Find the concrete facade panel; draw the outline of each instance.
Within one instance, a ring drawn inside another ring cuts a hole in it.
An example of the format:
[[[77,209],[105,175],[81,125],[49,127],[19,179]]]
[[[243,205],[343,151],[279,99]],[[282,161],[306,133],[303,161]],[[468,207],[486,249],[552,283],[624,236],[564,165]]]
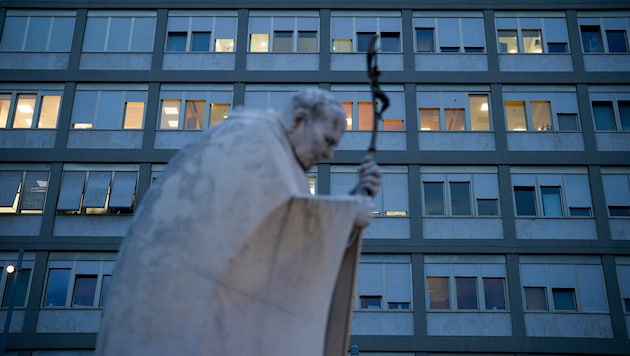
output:
[[[167,70],[231,70],[235,70],[235,54],[231,53],[205,53],[201,54],[197,53],[183,53],[181,54],[170,53],[164,54],[163,61],[163,65],[162,69]]]
[[[516,236],[520,239],[564,239],[587,240],[597,240],[597,231],[595,219],[557,219],[545,218],[535,219],[537,218],[530,219],[516,218],[515,223]]]
[[[180,149],[184,147],[193,140],[197,138],[197,136],[201,134],[202,131],[157,131],[155,137],[154,148],[161,149]]]
[[[604,133],[600,132],[596,132],[595,134],[597,145],[597,149],[600,151],[630,151],[630,132],[610,132]]]
[[[501,218],[480,218],[476,217],[466,218],[428,218],[426,217],[422,219],[423,227],[423,237],[427,239],[503,239],[503,226]]]
[[[151,68],[152,54],[131,53],[127,54],[113,53],[83,53],[81,56],[79,65],[81,70],[148,70]]]
[[[363,232],[363,237],[366,238],[393,239],[410,239],[410,219],[401,217],[401,218],[390,217],[388,218],[384,217],[382,218],[374,218],[371,223]]]
[[[79,236],[83,237],[96,236],[118,236],[122,237],[126,235],[127,230],[133,216],[84,216],[60,215],[55,217],[55,221],[53,231],[53,236]]]
[[[69,53],[8,53],[0,53],[0,69],[25,69],[48,70],[60,70],[67,69],[69,61],[70,55]]]
[[[511,318],[509,313],[427,313],[427,331],[428,335],[441,336],[512,336]]]
[[[495,142],[494,133],[486,132],[419,132],[418,137],[420,150],[426,150],[431,151],[435,150],[456,151],[495,151]]]
[[[372,133],[367,131],[358,132],[354,131],[346,131],[338,145],[338,150],[364,150],[368,147]],[[406,132],[390,132],[380,131],[377,136],[377,146],[379,150],[404,150],[407,148],[406,139]]]
[[[572,60],[570,55],[558,55],[544,54],[546,55],[534,54],[529,55],[523,54],[519,54],[517,55],[499,55],[499,65],[501,71],[528,72],[528,71],[541,72],[569,72],[573,70]]]
[[[514,151],[584,151],[584,141],[581,133],[544,132],[508,132],[507,139],[508,149]]]
[[[532,337],[578,337],[601,338],[613,338],[613,332],[610,315],[594,314],[570,314],[548,313],[525,313],[524,317],[526,330],[526,335]]]
[[[54,148],[56,140],[57,130],[37,129],[24,130],[16,129],[12,129],[10,130],[0,130],[0,148]]]
[[[139,130],[77,130],[69,132],[67,146],[69,148],[91,148],[114,149],[120,149],[141,148],[142,142],[143,132]]]
[[[486,55],[474,55],[454,54],[439,54],[417,54],[414,56],[415,66],[415,70],[420,71],[488,71],[488,59]]]
[[[336,71],[366,71],[367,66],[366,55],[365,53],[333,53],[331,56],[331,70]],[[378,68],[382,71],[403,71],[403,54],[379,53],[378,58]]]
[[[264,71],[272,70],[293,71],[291,70],[310,71],[314,71],[319,69],[319,54],[288,53],[278,54],[267,53],[259,54],[254,54],[250,53],[247,54],[246,65],[247,70],[266,70]]]
[[[99,308],[94,310],[40,310],[37,322],[36,331],[42,333],[50,332],[55,333],[71,332],[76,333],[91,333],[98,332],[102,312]]]
[[[14,310],[11,318],[11,322],[9,330],[10,333],[18,333],[23,331],[25,312],[24,310]],[[4,326],[6,322],[7,310],[0,310],[0,325]]]
[[[604,54],[584,54],[584,67],[587,72],[619,71],[627,72],[630,71],[630,55],[624,54],[619,54],[608,53]]]
[[[0,215],[0,236],[35,236],[39,235],[42,223],[43,217],[42,215]]]
[[[610,229],[611,239],[616,240],[630,240],[630,219],[609,219],[609,223]]]
[[[414,335],[413,318],[413,314],[408,312],[407,313],[393,312],[354,312],[353,314],[351,331],[353,335]]]

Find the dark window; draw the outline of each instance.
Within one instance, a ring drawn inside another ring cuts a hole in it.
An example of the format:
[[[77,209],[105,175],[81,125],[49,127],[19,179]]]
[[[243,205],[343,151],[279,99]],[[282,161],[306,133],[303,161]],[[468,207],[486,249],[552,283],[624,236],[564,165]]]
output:
[[[70,269],[50,269],[48,276],[47,288],[45,302],[45,306],[65,306],[68,286],[70,275]]]
[[[396,32],[381,32],[381,50],[384,52],[401,52],[400,39],[400,33]]]
[[[592,104],[593,113],[595,122],[595,126],[597,130],[616,130],[614,119],[613,109],[612,102],[608,101],[593,101]]]
[[[11,293],[15,293],[13,297],[13,306],[26,306],[26,298],[31,274],[31,270],[27,269],[17,270],[12,273],[8,274],[2,303],[2,307],[7,307]]]
[[[618,102],[620,121],[622,128],[623,131],[630,131],[630,101],[620,101]]]
[[[292,52],[293,46],[293,31],[274,31],[274,37],[273,52]]]
[[[459,51],[459,47],[440,47],[440,52],[445,53],[458,53]]]
[[[474,309],[478,309],[477,294],[477,278],[473,277],[456,277],[455,280],[456,284],[457,298],[457,309],[461,310],[463,309],[467,310]]]
[[[360,296],[360,305],[361,309],[377,310],[381,309],[381,301],[382,297],[380,296]]]
[[[303,53],[313,53],[317,51],[317,31],[298,31],[298,52]]]
[[[93,306],[94,302],[94,298],[96,293],[96,289],[97,275],[77,275],[75,278],[74,291],[73,302],[73,306]]]
[[[357,33],[357,51],[360,52],[367,52],[372,38],[375,34],[374,32],[361,32]]]
[[[100,305],[101,307],[105,305],[106,298],[109,287],[111,280],[112,275],[103,275],[102,280],[101,292],[100,301]]]
[[[430,304],[430,309],[449,309],[450,300],[449,295],[449,277],[428,277],[428,288]]]
[[[557,113],[558,125],[558,131],[578,131],[579,129],[577,118],[577,114],[567,113]]]
[[[191,50],[195,52],[210,52],[210,38],[211,32],[192,32],[192,41]]]
[[[546,287],[525,287],[524,290],[525,294],[526,310],[548,310],[546,292]]]
[[[186,46],[187,32],[169,32],[167,40],[167,52],[178,51],[186,51]]]
[[[625,298],[623,299],[625,310],[626,313],[630,313],[630,298]]]
[[[483,216],[497,216],[498,214],[498,203],[497,199],[477,199],[477,205],[478,215]]]
[[[453,215],[471,215],[470,192],[470,182],[452,182],[448,185],[450,185],[451,200],[452,212]]]
[[[483,278],[484,285],[485,303],[486,310],[506,310],[505,293],[505,278]]]
[[[550,42],[547,44],[548,46],[549,53],[567,53],[568,51],[567,47],[567,43],[561,42]]]
[[[608,207],[609,211],[609,215],[612,216],[630,216],[630,206],[610,206]]]
[[[569,210],[570,216],[583,217],[587,217],[591,216],[591,209],[587,207],[569,207]]]
[[[620,53],[619,52],[623,53],[628,52],[626,33],[624,30],[606,30],[606,34],[608,46],[608,52]]]
[[[426,215],[444,215],[443,182],[425,182],[424,187],[425,209]]]
[[[416,28],[416,50],[419,52],[435,52],[434,37],[434,28]]]
[[[464,52],[469,53],[482,53],[484,52],[484,48],[482,47],[464,47]]]
[[[541,187],[541,192],[543,207],[543,216],[563,216],[561,200],[560,187]]]
[[[603,52],[602,42],[600,35],[599,26],[581,26],[580,28],[581,30],[582,42],[585,53],[599,53]]]
[[[573,311],[577,311],[575,300],[575,293],[574,289],[570,288],[553,288],[552,293],[554,301],[554,306],[555,310]]]
[[[520,186],[515,186],[514,189],[515,198],[516,206],[516,216],[536,216],[535,192],[534,187]]]
[[[388,302],[388,309],[391,310],[409,310],[410,308],[410,303],[408,302]]]

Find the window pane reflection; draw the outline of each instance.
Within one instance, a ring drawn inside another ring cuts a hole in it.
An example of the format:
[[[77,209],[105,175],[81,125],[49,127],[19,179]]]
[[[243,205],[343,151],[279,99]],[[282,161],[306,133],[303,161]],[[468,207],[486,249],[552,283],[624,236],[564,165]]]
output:
[[[205,100],[186,100],[185,121],[184,129],[195,130],[201,129],[205,126],[203,125],[205,106]]]
[[[478,307],[477,298],[476,277],[456,277],[455,280],[456,284],[457,298],[457,309],[477,309]]]
[[[77,275],[75,278],[74,293],[73,302],[73,306],[93,306],[96,288],[97,275]]]
[[[486,310],[506,310],[505,293],[505,282],[504,278],[483,278],[484,285],[485,303]]]
[[[42,97],[42,102],[40,111],[38,127],[41,128],[56,128],[59,111],[61,96],[51,96],[47,95]]]
[[[431,130],[436,131],[440,129],[439,120],[439,108],[420,108],[420,126],[423,131],[427,130]]]
[[[523,45],[523,49],[525,53],[541,53],[544,51],[542,50],[541,31],[538,29],[534,30],[522,30]]]
[[[70,274],[70,269],[50,269],[49,271],[46,295],[45,302],[45,306],[65,306],[69,280]]]
[[[448,277],[428,277],[429,298],[430,302],[430,309],[450,309],[449,289],[448,285],[449,279]]]
[[[461,131],[465,130],[465,126],[464,122],[465,118],[465,113],[464,109],[458,108],[450,108],[445,110],[446,126],[446,130],[451,131]]]
[[[444,215],[443,182],[424,182],[424,188],[425,210],[426,215]]]
[[[535,131],[549,131],[553,129],[551,113],[551,107],[549,101],[531,101],[532,118],[533,122],[533,127]]]

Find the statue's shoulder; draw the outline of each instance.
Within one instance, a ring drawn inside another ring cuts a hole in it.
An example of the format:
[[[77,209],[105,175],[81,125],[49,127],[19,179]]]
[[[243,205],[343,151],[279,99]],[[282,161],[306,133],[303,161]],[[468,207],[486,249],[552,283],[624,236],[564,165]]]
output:
[[[264,122],[269,121],[280,122],[280,116],[275,110],[271,109],[264,110],[258,109],[247,109],[242,107],[238,107],[229,114],[225,121],[228,122],[234,120],[253,120],[257,122]]]

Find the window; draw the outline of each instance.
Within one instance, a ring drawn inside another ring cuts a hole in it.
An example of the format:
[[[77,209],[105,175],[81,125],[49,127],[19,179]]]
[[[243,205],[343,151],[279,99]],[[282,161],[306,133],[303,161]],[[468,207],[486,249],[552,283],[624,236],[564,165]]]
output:
[[[401,15],[399,11],[382,11],[378,12],[378,16],[371,16],[368,14],[359,14],[348,11],[332,11],[331,16],[331,26],[332,52],[336,53],[343,52],[367,52],[371,40],[374,35],[379,34],[379,39],[377,45],[383,52],[396,53],[401,53]]]
[[[9,128],[28,129],[32,128],[49,129],[54,129],[57,125],[61,101],[62,90],[34,90],[30,91],[16,90],[4,90],[0,88],[0,128]]]
[[[21,268],[18,268],[17,254],[4,252],[0,254],[0,293],[1,307],[5,308],[9,306],[11,295],[13,293],[13,306],[18,308],[25,307],[27,304],[30,288],[32,275],[34,254],[28,252],[24,253],[21,264]],[[8,266],[12,266],[13,271],[7,269]]]
[[[425,259],[425,270],[427,281],[427,307],[429,311],[507,311],[506,286],[506,276],[505,259],[501,256],[461,256],[427,255]]]
[[[488,94],[482,93],[452,92],[447,91],[433,92],[418,91],[417,96],[419,119],[419,129],[422,131],[490,131],[489,98]]]
[[[408,202],[408,187],[407,168],[399,166],[380,166],[381,178],[381,186],[376,196],[374,197],[375,207],[374,215],[382,217],[403,217],[408,216],[409,209]],[[338,195],[347,194],[354,189],[358,181],[357,166],[331,166],[331,195]]]
[[[465,167],[421,167],[421,175],[423,191],[424,214],[428,216],[498,216],[498,182],[495,168],[489,167],[479,167],[475,168]]]
[[[146,86],[140,85],[130,90],[110,90],[108,86],[90,85],[77,85],[72,115],[71,123],[73,129],[101,129],[105,130],[128,129],[142,129],[144,120],[145,108],[147,97],[147,93]]]
[[[482,14],[479,12],[459,13],[463,17],[426,17],[427,13],[418,11],[414,13],[413,23],[415,31],[415,52],[420,53],[481,53],[485,52],[485,41],[484,28]]]
[[[607,93],[591,92],[593,118],[595,123],[595,129],[599,131],[630,131],[630,93]]]
[[[376,255],[362,255],[358,273],[357,286],[358,301],[354,308],[361,311],[391,311],[412,310],[412,305],[411,266],[409,256],[399,255],[380,256]]]
[[[0,51],[41,52],[70,52],[75,21],[75,11],[33,11],[7,10],[1,39],[0,40]]]
[[[250,11],[249,24],[249,52],[299,53],[315,53],[319,51],[318,47],[319,13],[310,11],[300,11],[292,13],[274,13],[271,17],[269,12],[261,11]]]
[[[626,315],[630,314],[630,258],[626,256],[622,257],[616,257],[616,270],[619,286],[620,294],[622,301],[624,312]]]
[[[278,85],[256,84],[247,84],[245,90],[244,106],[251,109],[258,109],[263,110],[272,109],[278,112],[282,112],[289,104],[293,96],[302,90],[309,88],[313,88],[316,86],[310,85]]]
[[[599,26],[580,26],[582,41],[583,48],[585,53],[599,53],[603,52],[603,48],[600,33]]]
[[[231,88],[227,88],[207,86],[202,87],[198,86],[190,86],[170,85],[162,85],[161,98],[161,107],[158,125],[159,129],[168,130],[202,130],[215,125],[223,121],[227,116],[231,108],[232,95]]]
[[[497,12],[495,22],[496,22],[498,45],[498,52],[508,54],[531,54],[554,53],[568,53],[568,31],[564,14],[559,13],[555,14],[550,14],[550,17],[521,17],[517,18],[508,12]]]
[[[374,124],[374,104],[372,100],[372,94],[366,86],[342,85],[331,85],[331,91],[336,99],[340,101],[346,112],[346,131],[371,131]],[[402,87],[394,85],[388,86],[386,85],[381,87],[386,93],[390,100],[390,107],[383,114],[384,117],[378,123],[378,130],[387,131],[405,131],[404,112],[404,95]],[[380,105],[379,101],[376,105]]]
[[[71,165],[66,165],[64,169],[57,207],[57,214],[94,214],[101,215],[105,214],[118,215],[133,214],[135,207],[135,198],[138,170],[138,166],[121,166],[112,171],[112,166],[94,167]]]
[[[0,170],[0,214],[42,214],[46,197],[48,185],[49,175],[49,171],[40,171]]]
[[[630,217],[630,172],[619,169],[605,168],[607,169],[602,169],[602,179],[604,188],[605,198],[608,209],[609,216],[614,217]]]
[[[545,88],[532,88],[532,92],[524,92],[518,91],[520,88],[509,86],[504,86],[504,91],[503,96],[507,130],[510,131],[530,131],[535,132],[558,131],[575,131],[579,130],[577,97],[574,88],[568,86],[565,91],[545,92]]]
[[[43,299],[43,306],[47,308],[102,308],[105,303],[105,298],[111,279],[114,267],[115,255],[106,253],[100,254],[82,253],[78,254],[68,253],[51,253],[47,271],[46,284]]]
[[[535,256],[520,256],[520,270],[525,312],[563,312],[597,313],[608,312],[608,307],[606,293],[604,288],[603,273],[599,257],[593,256]]]
[[[624,53],[628,52],[628,47],[627,42],[626,31],[622,30],[607,30],[606,35],[608,46],[608,51],[612,53]]]
[[[153,43],[155,35],[156,16],[156,12],[152,11],[138,11],[130,16],[122,12],[116,12],[95,10],[88,12],[88,15],[83,43],[83,52],[151,52],[153,49]]]
[[[592,211],[589,182],[586,172],[580,173],[582,169],[575,169],[567,168],[567,173],[558,172],[554,173],[537,174],[525,168],[512,167],[512,180],[514,195],[514,200],[516,216],[561,217],[592,217]]]
[[[237,23],[237,17],[235,13],[227,11],[223,12],[204,12],[194,16],[194,12],[173,10],[169,12],[166,41],[166,52],[208,53],[213,52],[234,52],[235,48],[235,44]]]

